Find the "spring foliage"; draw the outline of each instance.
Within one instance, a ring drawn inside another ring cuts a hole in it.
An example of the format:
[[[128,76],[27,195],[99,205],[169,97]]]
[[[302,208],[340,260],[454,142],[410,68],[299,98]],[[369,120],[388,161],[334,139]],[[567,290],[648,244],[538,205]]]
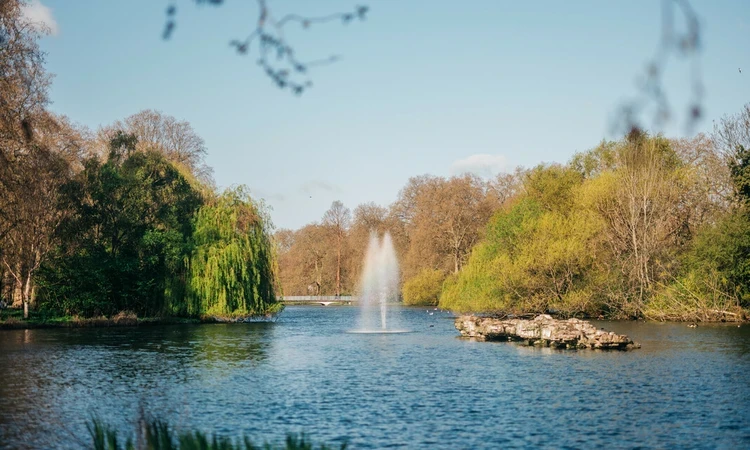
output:
[[[196,215],[194,237],[195,249],[190,261],[190,313],[195,314],[222,315],[259,315],[275,312],[278,308],[275,298],[275,260],[273,248],[270,238],[269,221],[261,206],[255,203],[242,187],[226,191],[214,201],[202,207]]]
[[[157,151],[137,151],[135,136],[119,133],[111,140],[109,156],[105,162],[93,157],[84,162],[84,170],[63,188],[64,200],[60,207],[70,212],[58,231],[60,243],[53,256],[43,267],[37,280],[41,308],[58,314],[90,316],[111,315],[127,310],[142,316],[247,316],[267,314],[279,310],[275,298],[275,259],[270,239],[270,219],[241,187],[216,196]]]
[[[468,263],[462,271],[446,280],[440,299],[440,307],[464,312],[525,313],[553,312],[568,316],[605,316],[619,318],[645,317],[663,320],[740,320],[749,304],[750,266],[750,228],[746,206],[748,161],[743,147],[738,147],[730,165],[736,199],[733,206],[698,180],[706,156],[696,157],[696,151],[678,153],[669,140],[634,132],[622,141],[604,143],[594,150],[578,155],[567,165],[539,166],[524,173],[521,193],[489,220],[483,241],[474,247]],[[716,170],[713,181],[716,186],[727,183],[718,178],[724,172]]]
[[[405,282],[402,289],[403,301],[405,305],[437,305],[440,298],[443,283],[446,277],[445,272],[441,270],[425,268],[419,274]]]

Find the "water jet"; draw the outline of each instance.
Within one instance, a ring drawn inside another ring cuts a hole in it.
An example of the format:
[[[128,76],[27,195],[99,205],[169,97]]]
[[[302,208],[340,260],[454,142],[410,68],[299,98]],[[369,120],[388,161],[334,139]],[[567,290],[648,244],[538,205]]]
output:
[[[398,262],[390,234],[386,232],[380,239],[373,231],[370,237],[364,263],[363,273],[361,281],[360,308],[360,314],[358,328],[349,332],[354,333],[374,333],[387,334],[408,332],[408,330],[389,328],[389,321],[391,326],[394,318],[393,310],[389,308],[389,303],[395,303],[398,299],[398,293],[399,277]]]

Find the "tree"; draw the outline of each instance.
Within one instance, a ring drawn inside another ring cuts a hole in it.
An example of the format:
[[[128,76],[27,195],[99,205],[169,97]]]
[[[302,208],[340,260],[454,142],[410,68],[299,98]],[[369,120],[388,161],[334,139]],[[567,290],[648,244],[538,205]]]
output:
[[[342,257],[342,248],[345,241],[345,237],[350,225],[351,217],[350,210],[344,206],[342,202],[338,201],[334,201],[329,209],[323,216],[323,226],[327,227],[335,236],[337,253],[336,270],[336,296],[341,296],[341,279]]]
[[[279,277],[283,291],[285,295],[320,295],[326,293],[332,293],[336,287],[335,274],[336,254],[333,250],[336,246],[335,237],[328,228],[316,223],[306,225],[297,231],[281,230],[276,234],[277,246],[279,250]]]
[[[59,208],[60,188],[69,175],[69,166],[64,159],[52,151],[35,147],[29,154],[19,155],[14,168],[17,176],[13,180],[12,188],[7,192],[9,202],[12,206],[5,215],[12,225],[3,235],[1,256],[3,264],[18,285],[22,287],[21,295],[24,319],[29,317],[29,306],[33,297],[33,280],[36,273],[56,243],[55,233],[66,212]]]
[[[746,103],[743,108],[739,113],[722,117],[718,123],[714,125],[714,130],[712,134],[712,139],[716,146],[717,150],[730,160],[736,156],[735,153],[739,147],[750,148],[750,103]]]
[[[681,213],[682,196],[685,192],[680,162],[667,140],[660,137],[653,138],[641,133],[632,133],[617,150],[617,170],[603,174],[596,181],[608,186],[601,191],[594,207],[607,224],[605,231],[609,248],[627,282],[625,303],[617,306],[632,318],[640,315],[655,283],[661,279],[659,268],[665,263],[670,251],[679,243],[679,231],[684,227],[685,218]]]
[[[280,311],[281,306],[276,299],[277,283],[276,276],[277,272],[276,259],[271,238],[272,224],[263,206],[252,199],[244,187],[227,190],[215,201],[203,206],[197,213],[194,240],[196,248],[190,260],[190,303],[188,309],[192,314],[225,315],[265,315]]]
[[[187,121],[179,121],[174,117],[151,109],[147,109],[132,115],[107,127],[101,128],[98,133],[98,141],[101,148],[106,152],[112,139],[120,132],[134,136],[137,142],[136,150],[145,152],[150,151],[157,151],[163,154],[166,159],[174,164],[179,168],[184,168],[202,183],[210,187],[213,183],[211,170],[205,163],[205,157],[207,152],[204,140],[200,137]]]
[[[447,275],[440,270],[425,268],[421,272],[404,283],[402,290],[404,304],[409,305],[437,305],[439,300],[442,289],[442,285]]]
[[[371,233],[373,232],[381,237],[386,231],[393,233],[388,213],[388,209],[371,202],[359,205],[354,209],[353,214],[352,223],[349,229],[347,241],[347,247],[349,251],[348,263],[346,273],[346,281],[345,285],[353,292],[358,289],[362,273],[364,260]]]
[[[597,237],[601,232],[602,222],[578,204],[583,179],[570,169],[558,166],[538,166],[524,176],[524,194],[512,204],[498,211],[487,224],[483,239],[473,250],[466,267],[446,280],[440,300],[441,307],[462,311],[475,311],[513,313],[541,313],[553,311],[566,315],[589,314],[597,309],[598,283],[595,263],[599,254]],[[553,198],[560,198],[560,203],[547,202]]]
[[[488,193],[488,185],[476,176],[467,175],[448,179],[437,177],[419,177],[410,179],[408,184],[401,192],[395,206],[397,217],[403,221],[407,236],[409,241],[404,270],[406,279],[417,274],[422,268],[429,267],[457,273],[463,265],[472,247],[480,238],[482,229],[493,212],[498,206]]]
[[[90,315],[109,314],[129,310],[141,315],[188,314],[185,303],[187,268],[185,264],[192,251],[193,215],[204,200],[179,171],[159,153],[137,151],[135,137],[121,133],[111,140],[109,156],[104,164],[95,156],[84,161],[84,170],[63,187],[62,209],[71,211],[70,215],[61,225],[58,235],[61,241],[55,255],[40,274],[40,294],[42,306],[57,313]]]
[[[37,40],[43,32],[22,17],[21,10],[22,3],[17,0],[0,1],[0,254],[7,264],[0,264],[0,282],[3,286],[0,293],[13,297],[15,292],[20,292],[24,289],[18,280],[24,278],[19,261],[9,262],[11,252],[19,256],[20,218],[31,216],[21,210],[24,206],[21,201],[34,193],[41,194],[43,190],[40,186],[30,187],[24,178],[33,166],[48,161],[47,154],[36,154],[42,147],[34,139],[37,120],[45,114],[44,109],[48,102],[48,89],[50,77],[43,68],[44,54],[40,51]],[[10,241],[10,233],[14,235],[14,245]],[[31,192],[24,192],[28,188],[32,188]]]

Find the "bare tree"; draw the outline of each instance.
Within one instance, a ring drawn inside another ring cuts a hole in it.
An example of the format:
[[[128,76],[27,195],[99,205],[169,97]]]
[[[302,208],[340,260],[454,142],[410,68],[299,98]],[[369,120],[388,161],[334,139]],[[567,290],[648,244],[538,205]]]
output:
[[[58,222],[56,192],[67,170],[66,160],[59,155],[67,152],[61,144],[60,133],[68,131],[55,117],[45,111],[48,100],[50,77],[43,67],[44,57],[36,42],[45,31],[23,18],[21,12],[22,3],[17,0],[0,1],[0,263],[3,280],[13,279],[13,292],[20,292],[26,318],[32,291],[32,278],[50,247],[52,236]]]
[[[30,303],[32,299],[33,277],[55,244],[55,233],[65,213],[59,206],[60,188],[70,175],[69,164],[55,152],[42,148],[38,148],[21,158],[17,165],[16,170],[18,175],[15,179],[13,189],[9,190],[12,207],[7,214],[13,226],[8,229],[2,241],[2,263],[18,285],[22,287],[22,299],[24,311],[24,318],[28,318]]]
[[[344,206],[342,202],[337,200],[333,202],[330,208],[323,216],[323,225],[329,229],[334,234],[336,241],[337,254],[336,277],[336,296],[341,295],[341,279],[342,257],[342,250],[346,235],[350,225],[351,217],[350,210]]]
[[[615,306],[635,318],[642,313],[645,301],[652,291],[654,283],[664,278],[657,270],[668,251],[676,244],[685,220],[680,214],[685,190],[677,167],[679,160],[669,146],[668,141],[662,138],[650,138],[635,131],[618,151],[617,169],[610,178],[601,178],[611,181],[608,195],[603,195],[596,200],[596,207],[606,223],[605,231],[607,244],[617,264],[630,285],[626,291],[630,298],[622,300],[628,303]]]
[[[155,110],[147,109],[130,116],[109,126],[101,128],[98,133],[98,143],[101,152],[106,151],[112,138],[119,130],[134,135],[137,139],[136,149],[141,151],[154,150],[161,152],[169,161],[186,168],[201,181],[209,185],[213,185],[211,170],[205,163],[205,157],[207,152],[204,140],[200,137],[187,121],[179,121],[174,117]]]
[[[349,283],[348,287],[353,291],[357,289],[359,280],[361,276],[365,256],[371,232],[382,235],[387,231],[393,235],[394,233],[390,226],[388,219],[388,209],[371,202],[356,206],[353,213],[352,223],[348,233],[347,246],[349,251],[346,268],[347,267],[345,280],[342,284]]]
[[[663,76],[671,58],[681,58],[687,60],[690,68],[688,77],[691,97],[687,109],[686,128],[691,129],[703,116],[702,104],[704,93],[699,55],[701,51],[701,28],[698,15],[687,0],[662,0],[661,35],[655,54],[646,64],[646,70],[636,79],[637,95],[621,105],[617,114],[613,127],[617,132],[627,133],[631,130],[643,130],[642,116],[649,112],[653,114],[652,122],[656,127],[660,127],[671,119],[672,108],[663,86]],[[679,28],[679,22],[684,23],[684,28]]]
[[[746,148],[750,148],[750,103],[746,103],[740,113],[722,117],[718,123],[714,125],[714,130],[712,134],[712,138],[718,151],[722,153],[727,159],[732,159],[739,146]]]
[[[403,264],[404,278],[415,276],[421,269],[428,268],[456,272],[463,266],[471,248],[481,236],[483,229],[492,213],[498,206],[498,192],[476,176],[466,175],[448,179],[437,177],[424,176],[411,178],[406,187],[399,193],[399,198],[393,205],[394,214],[402,222],[408,243],[408,250]]]

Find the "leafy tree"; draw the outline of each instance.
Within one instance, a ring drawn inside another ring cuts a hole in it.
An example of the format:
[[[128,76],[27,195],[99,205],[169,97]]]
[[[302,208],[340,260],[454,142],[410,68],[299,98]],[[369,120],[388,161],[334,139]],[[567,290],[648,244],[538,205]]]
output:
[[[549,192],[558,193],[569,205],[577,199],[580,186],[575,184],[576,176],[565,176],[565,170],[555,166],[536,168],[527,179],[526,189],[529,194],[509,209],[498,212],[488,224],[484,240],[474,250],[466,268],[446,283],[440,302],[441,307],[465,311],[508,312],[543,312],[554,310],[567,315],[586,314],[596,310],[598,293],[596,272],[594,268],[597,251],[597,236],[600,232],[602,224],[595,216],[579,206],[558,210],[558,206],[544,202]]]
[[[746,205],[750,205],[750,148],[745,148],[742,144],[737,144],[736,150],[729,164],[732,181],[734,186],[735,194],[739,202]]]
[[[83,171],[65,187],[66,194],[62,207],[72,210],[72,216],[61,225],[60,235],[62,242],[55,259],[46,266],[40,281],[42,304],[46,307],[60,313],[89,315],[114,313],[123,310],[131,310],[142,315],[187,314],[184,301],[186,272],[185,261],[191,251],[192,217],[203,200],[181,173],[158,153],[135,151],[136,140],[133,136],[120,133],[112,139],[109,158],[104,164],[95,158],[85,161]]]
[[[197,213],[194,232],[195,251],[190,260],[190,295],[189,312],[193,314],[224,315],[261,315],[278,312],[282,306],[276,300],[276,258],[271,238],[271,222],[262,206],[254,201],[243,187],[227,190],[214,201],[203,206]]]

